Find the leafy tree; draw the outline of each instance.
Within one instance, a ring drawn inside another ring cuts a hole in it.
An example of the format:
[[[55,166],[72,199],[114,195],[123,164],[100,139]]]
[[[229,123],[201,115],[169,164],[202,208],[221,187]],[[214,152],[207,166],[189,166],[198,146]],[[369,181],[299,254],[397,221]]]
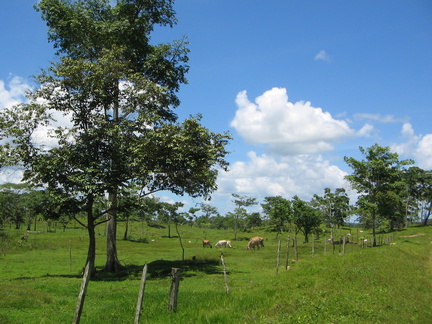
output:
[[[265,197],[265,203],[261,205],[265,214],[269,217],[271,224],[274,225],[278,233],[282,233],[286,227],[286,224],[291,222],[292,218],[292,207],[290,201],[280,196],[274,197]]]
[[[315,228],[319,226],[322,222],[322,217],[320,212],[318,209],[314,208],[306,202],[302,200],[297,196],[294,196],[292,201],[293,215],[293,223],[295,224],[299,231],[303,233],[305,237],[305,243],[309,243],[309,234],[311,234]]]
[[[403,189],[403,183],[401,180],[401,167],[413,163],[409,160],[399,161],[398,154],[390,152],[390,147],[382,147],[376,144],[366,149],[360,146],[360,150],[366,159],[361,161],[351,158],[345,157],[344,160],[353,170],[353,174],[346,177],[357,191],[359,195],[357,204],[363,212],[363,215],[369,216],[373,234],[373,240],[372,245],[376,247],[376,231],[379,219],[385,219],[390,220],[396,211],[400,210],[401,203],[400,196]]]
[[[422,225],[426,226],[431,213],[432,207],[432,170],[423,170],[420,178],[418,184],[416,195],[419,205],[423,207],[421,209],[422,219]]]
[[[199,210],[200,212],[200,208],[190,207],[186,216],[189,221],[190,226],[192,226],[197,223],[197,216],[195,215]]]
[[[140,195],[145,196],[161,190],[168,190],[176,194],[208,197],[216,188],[217,166],[226,170],[228,164],[224,159],[229,135],[211,132],[200,124],[201,116],[191,117],[179,124],[173,110],[180,104],[176,94],[181,84],[186,82],[188,43],[183,39],[172,44],[150,45],[150,35],[155,25],[172,26],[175,22],[172,1],[164,0],[145,1],[141,0],[119,0],[113,7],[108,0],[67,1],[59,0],[42,0],[36,5],[49,28],[49,38],[58,50],[58,60],[36,78],[41,86],[30,95],[27,103],[5,110],[0,117],[0,136],[11,138],[10,142],[2,146],[0,165],[20,165],[24,170],[24,181],[38,185],[43,183],[55,196],[61,208],[73,213],[86,213],[86,225],[89,235],[88,263],[93,270],[95,255],[95,226],[107,221],[107,259],[104,270],[116,271],[122,268],[118,260],[116,242],[117,214],[122,209],[120,196],[132,186],[138,185],[143,189]],[[47,126],[51,131],[50,136],[55,145],[45,147],[35,141],[34,134]],[[66,115],[71,121],[70,127],[57,127],[52,117],[53,113]],[[108,202],[102,211],[95,207],[95,203],[108,195]]]
[[[184,204],[180,202],[175,202],[177,203],[171,204],[166,202],[162,202],[161,204],[160,202],[159,218],[162,222],[167,224],[168,226],[168,237],[171,238],[171,224],[178,224],[184,222],[184,220],[181,216],[177,211],[179,208],[183,207]]]
[[[0,214],[1,224],[3,224],[7,221],[11,222],[15,225],[15,229],[20,229],[21,225],[25,222],[26,211],[23,193],[28,189],[28,186],[24,184],[19,184],[7,183],[0,186]]]
[[[259,212],[253,212],[248,215],[246,219],[246,226],[247,228],[251,228],[258,227],[262,225],[262,220],[261,216]]]
[[[228,220],[226,217],[219,215],[211,218],[210,217],[211,228],[214,229],[224,230],[229,228]]]
[[[204,203],[200,203],[200,207],[199,212],[200,210],[203,214],[198,218],[197,222],[199,227],[209,225],[211,221],[211,218],[214,217],[220,216],[217,207]]]
[[[350,200],[344,188],[336,188],[334,193],[332,193],[330,188],[324,188],[324,196],[314,195],[314,199],[312,200],[312,204],[319,208],[322,212],[324,220],[331,229],[331,236],[334,237],[334,226],[342,226],[352,210],[352,206],[350,204]]]
[[[235,203],[236,207],[234,211],[227,214],[230,226],[233,228],[235,236],[234,239],[237,240],[237,234],[240,229],[245,229],[246,225],[246,220],[248,219],[249,215],[246,208],[257,204],[256,198],[252,198],[247,196],[243,196],[238,194],[232,194],[234,199],[233,202]]]

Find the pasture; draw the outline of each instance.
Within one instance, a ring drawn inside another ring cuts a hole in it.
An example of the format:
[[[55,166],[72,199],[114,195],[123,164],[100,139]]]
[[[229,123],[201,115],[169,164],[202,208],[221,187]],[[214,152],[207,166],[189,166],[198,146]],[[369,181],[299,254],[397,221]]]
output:
[[[343,256],[341,246],[327,246],[324,256],[324,237],[315,240],[312,254],[312,242],[303,244],[303,236],[298,237],[299,261],[293,264],[294,252],[291,244],[289,252],[290,269],[285,271],[286,235],[276,238],[276,233],[258,229],[250,233],[240,233],[241,241],[233,241],[233,232],[179,226],[186,259],[182,262],[182,251],[178,237],[167,237],[167,228],[153,228],[138,222],[130,224],[128,241],[122,240],[122,223],[118,226],[118,251],[120,260],[128,269],[116,275],[99,272],[88,287],[81,323],[133,323],[143,264],[148,263],[148,277],[140,323],[432,323],[432,227],[414,227],[391,234],[391,242],[375,248],[363,248],[358,244],[347,244]],[[85,229],[68,227],[65,232],[59,230],[29,235],[27,241],[21,240],[23,230],[5,229],[0,231],[0,323],[71,323],[81,283],[81,273],[87,253],[87,235]],[[177,313],[168,313],[168,298],[171,281],[170,275],[172,266],[182,268]],[[105,264],[105,245],[104,226],[99,226],[98,232],[96,264],[99,269]],[[265,238],[265,247],[258,250],[246,250],[246,237],[261,236]],[[213,245],[219,240],[231,240],[232,248],[203,248],[202,239],[209,239]],[[221,257],[222,252],[225,261],[230,292],[226,293]],[[280,266],[276,274],[276,259],[279,238],[281,241]],[[352,229],[354,240],[358,233]]]

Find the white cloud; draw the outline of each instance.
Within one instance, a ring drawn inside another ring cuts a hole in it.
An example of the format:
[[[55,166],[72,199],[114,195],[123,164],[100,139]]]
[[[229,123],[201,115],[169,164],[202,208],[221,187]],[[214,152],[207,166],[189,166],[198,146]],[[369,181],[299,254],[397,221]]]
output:
[[[415,135],[414,129],[410,123],[404,123],[401,130],[401,133],[405,141],[400,144],[391,145],[392,150],[403,156],[407,156],[414,159],[417,165],[422,168],[428,170],[432,169],[432,134],[420,135]]]
[[[354,115],[354,118],[358,120],[370,120],[377,121],[381,123],[395,123],[406,122],[407,118],[396,118],[392,115],[385,115],[383,116],[379,114],[378,114],[358,113]]]
[[[375,126],[373,126],[369,124],[365,124],[358,132],[357,130],[357,135],[363,137],[368,137],[372,136],[372,134],[376,131],[374,127]]]
[[[313,107],[310,102],[301,101],[294,103],[289,102],[285,88],[273,88],[255,99],[255,103],[250,102],[244,90],[237,95],[236,102],[238,109],[234,118],[230,123],[248,144],[267,145],[270,152],[278,154],[292,154],[319,153],[332,150],[334,144],[356,135],[355,131],[349,127],[347,121],[334,119],[329,112],[325,112],[320,108]]]
[[[14,76],[6,86],[5,82],[2,80],[0,80],[0,109],[5,108],[9,108],[20,103],[24,101],[26,92],[32,88],[24,79],[16,76]]]
[[[418,146],[415,153],[415,158],[417,159],[419,167],[430,170],[432,170],[432,134],[427,134],[421,138],[418,144]]]
[[[328,61],[330,61],[330,57],[326,52],[325,50],[321,50],[320,52],[315,55],[315,60]]]
[[[344,178],[347,173],[325,160],[319,155],[302,155],[283,157],[276,157],[265,154],[259,155],[254,152],[248,152],[248,162],[243,162],[239,161],[232,164],[228,173],[221,172],[218,181],[219,193],[238,193],[257,198],[261,201],[265,196],[275,196],[280,195],[290,200],[294,195],[298,195],[301,199],[310,200],[314,194],[322,195],[325,187],[334,188],[348,188],[348,184]]]
[[[23,171],[18,167],[8,167],[6,168],[0,169],[0,184],[9,183],[20,183],[22,179],[23,175]]]

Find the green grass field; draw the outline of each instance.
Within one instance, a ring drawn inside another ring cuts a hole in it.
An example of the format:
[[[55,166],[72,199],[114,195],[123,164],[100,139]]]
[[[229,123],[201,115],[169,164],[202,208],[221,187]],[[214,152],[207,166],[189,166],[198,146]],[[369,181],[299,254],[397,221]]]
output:
[[[203,229],[185,226],[178,227],[185,250],[185,262],[181,261],[182,253],[178,237],[167,238],[167,229],[157,229],[133,222],[128,241],[118,240],[118,254],[127,271],[117,275],[98,273],[88,287],[81,323],[133,323],[143,265],[147,263],[149,267],[141,323],[426,323],[432,323],[432,227],[416,227],[379,237],[386,244],[373,248],[362,248],[360,244],[347,244],[343,256],[341,246],[327,246],[324,254],[324,236],[315,241],[312,254],[312,243],[303,243],[303,237],[299,237],[299,262],[293,263],[294,251],[291,245],[289,252],[289,270],[285,270],[286,256],[286,237],[276,238],[276,233],[260,230],[250,233],[240,233],[241,238],[259,235],[266,238],[265,247],[257,251],[246,250],[247,241],[232,241],[233,249],[202,248],[201,239],[210,239],[213,244],[220,239],[233,239],[233,232]],[[0,323],[72,323],[87,250],[87,232],[81,228],[67,228],[65,232],[30,234],[27,241],[20,240],[23,231],[5,229],[0,231]],[[177,313],[168,313],[168,299],[171,282],[171,267],[183,268],[180,286]],[[96,264],[99,269],[105,264],[105,244],[104,227],[99,227]],[[220,255],[223,251],[230,293],[227,295]],[[282,244],[279,269],[276,274],[277,250],[279,238]],[[357,230],[353,230],[353,239],[357,239]],[[358,236],[371,236],[366,231]],[[119,239],[123,230],[120,223]]]

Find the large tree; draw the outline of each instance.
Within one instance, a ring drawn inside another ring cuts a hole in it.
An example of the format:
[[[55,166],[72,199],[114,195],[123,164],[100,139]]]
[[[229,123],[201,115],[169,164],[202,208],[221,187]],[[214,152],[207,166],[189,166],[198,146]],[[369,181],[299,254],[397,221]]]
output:
[[[39,88],[29,95],[28,103],[5,110],[0,117],[1,135],[10,139],[10,143],[2,147],[3,164],[20,165],[24,170],[24,180],[36,184],[43,184],[60,197],[59,201],[71,211],[85,211],[90,242],[87,262],[93,269],[95,256],[95,226],[107,220],[107,259],[105,267],[106,271],[116,271],[122,268],[117,256],[116,239],[117,212],[121,209],[119,197],[133,185],[141,186],[141,195],[145,196],[161,190],[168,190],[176,194],[208,197],[215,190],[218,168],[227,169],[225,145],[231,136],[212,132],[200,124],[201,116],[191,117],[179,123],[173,110],[180,104],[176,94],[181,84],[186,82],[188,48],[184,40],[168,44],[150,45],[150,35],[155,25],[171,26],[176,22],[171,0],[118,0],[114,7],[108,0],[67,1],[63,0],[41,0],[37,6],[49,28],[49,38],[58,50],[58,60],[38,76]],[[50,135],[55,142],[52,146],[39,145],[34,135],[44,128],[51,131]],[[51,116],[63,114],[70,119],[70,125],[57,127]],[[95,201],[108,196],[107,209],[95,210]]]
[[[400,161],[397,153],[391,152],[389,147],[382,147],[377,144],[369,148],[359,147],[366,160],[357,160],[353,158],[344,157],[345,161],[352,169],[354,172],[346,177],[359,195],[357,205],[372,227],[373,237],[373,246],[376,246],[376,230],[378,225],[378,221],[382,219],[392,221],[395,215],[400,214],[402,203],[401,199],[404,188],[404,184],[402,181],[402,167],[414,163],[409,160]]]

